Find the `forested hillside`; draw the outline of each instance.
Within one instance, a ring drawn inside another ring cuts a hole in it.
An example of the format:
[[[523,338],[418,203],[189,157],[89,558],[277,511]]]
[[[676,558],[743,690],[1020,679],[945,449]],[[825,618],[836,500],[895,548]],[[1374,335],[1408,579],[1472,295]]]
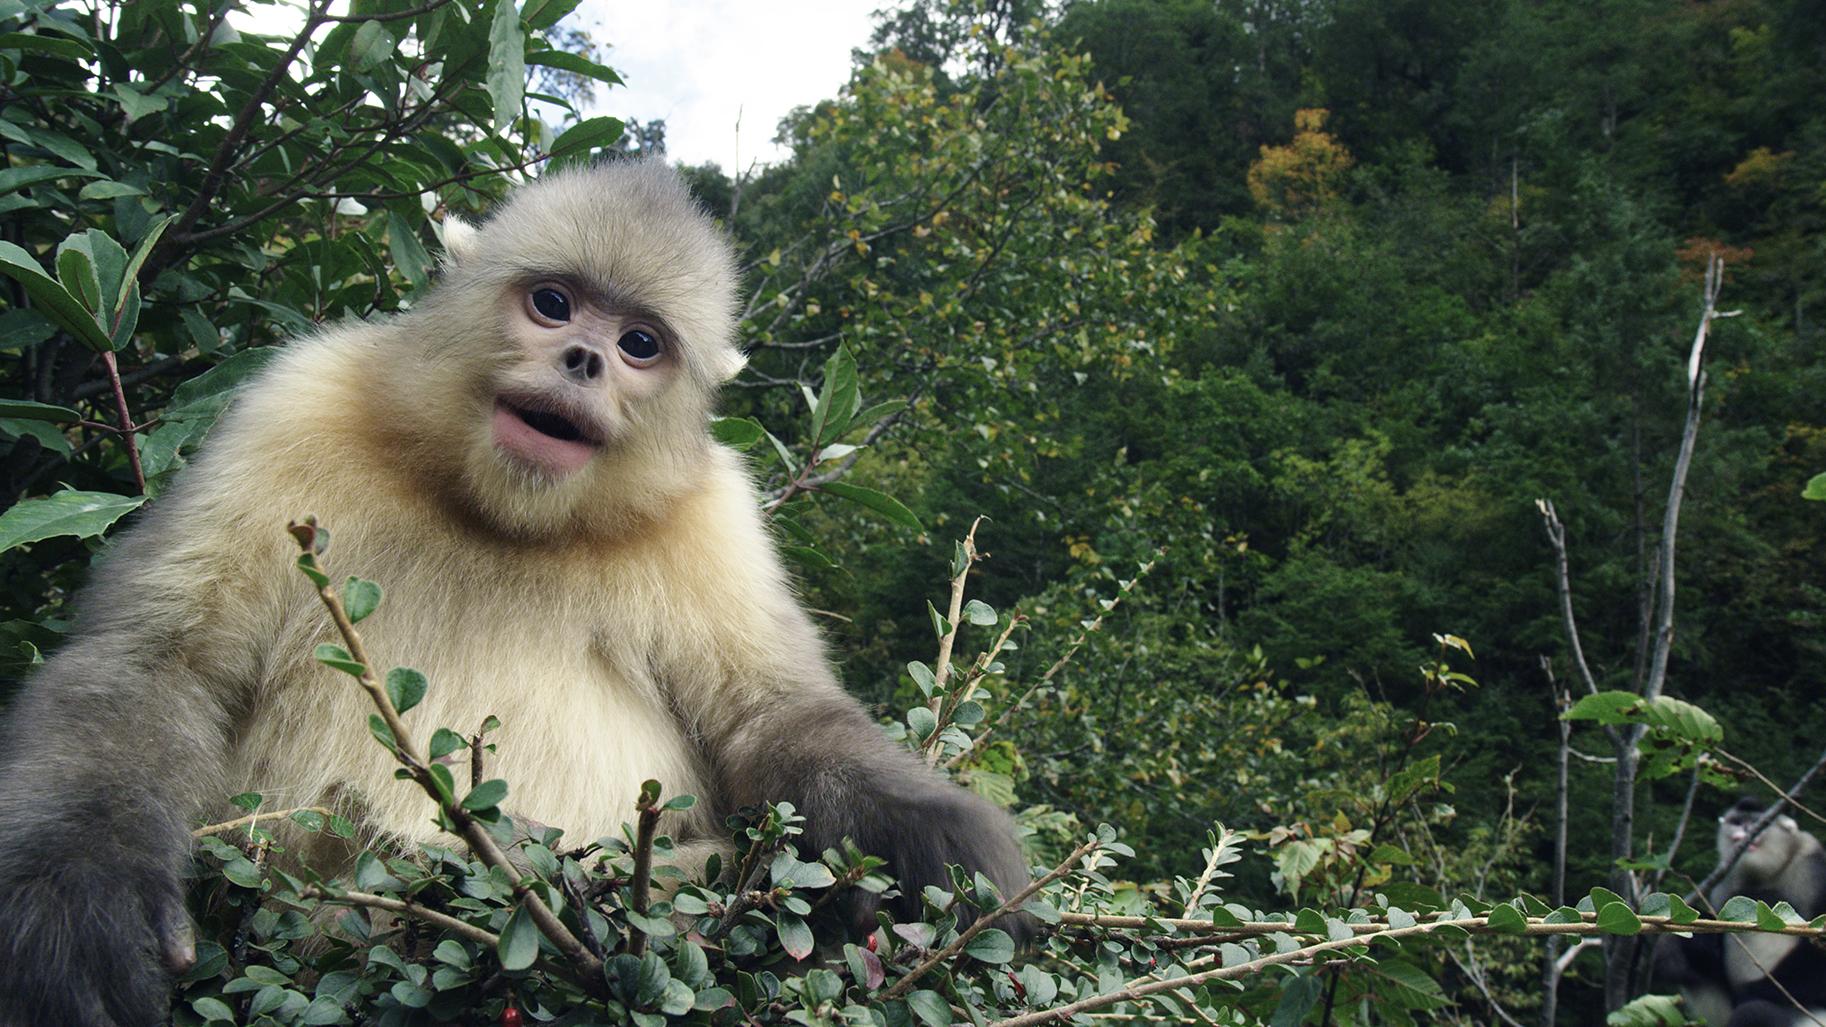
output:
[[[1818,754],[1826,521],[1799,493],[1826,465],[1826,356],[1815,308],[1826,296],[1825,18],[1806,4],[1095,3],[1028,25],[1021,9],[992,22],[1016,48],[984,43],[933,5],[889,18],[848,97],[810,109],[792,125],[798,160],[745,185],[733,224],[760,252],[879,224],[850,212],[922,189],[945,223],[872,240],[771,332],[756,333],[755,378],[729,404],[766,422],[789,416],[797,390],[764,386],[808,366],[807,342],[850,345],[875,396],[917,395],[922,416],[895,424],[858,470],[949,531],[983,514],[983,597],[1024,610],[1061,639],[1159,550],[1155,568],[1081,654],[1049,707],[1019,730],[1024,796],[1137,831],[1143,860],[1178,858],[1212,815],[1260,830],[1295,822],[1325,839],[1335,799],[1305,792],[1339,742],[1307,750],[1331,733],[1364,731],[1359,706],[1415,714],[1434,631],[1470,640],[1479,688],[1434,705],[1426,717],[1458,724],[1458,736],[1433,740],[1455,785],[1453,833],[1494,830],[1508,791],[1534,829],[1516,854],[1519,873],[1539,873],[1556,738],[1552,679],[1573,683],[1538,499],[1552,500],[1568,528],[1575,607],[1600,687],[1638,690],[1655,553],[1686,408],[1686,367],[1708,254],[1725,260],[1721,305],[1743,314],[1719,325],[1707,356],[1711,380],[1680,523],[1678,622],[1667,690],[1721,716],[1731,750],[1789,779]],[[818,604],[853,617],[832,627],[859,687],[890,695],[897,660],[928,631],[923,609],[905,599],[943,577],[944,546],[910,561],[897,535],[867,527],[845,571],[813,574]],[[1304,779],[1253,779],[1262,752],[1247,709],[1300,696],[1311,712],[1269,718]],[[1606,768],[1579,765],[1574,837],[1604,837]],[[1358,738],[1336,755],[1346,775],[1376,773]],[[1058,647],[1040,644],[1020,656],[1042,671]],[[1606,853],[1575,847],[1574,860],[1599,873]],[[1642,827],[1666,835],[1660,802]],[[932,123],[965,107],[974,121]]]
[[[828,947],[828,969],[780,961],[811,951],[795,888],[863,880],[844,859],[772,865],[774,892],[684,887],[676,908],[720,921],[678,936],[650,910],[633,832],[602,887],[551,902],[587,906],[612,997],[531,962],[507,888],[490,895],[402,869],[368,862],[365,892],[463,896],[448,908],[500,942],[508,985],[423,937],[290,952],[304,921],[254,920],[259,889],[306,910],[328,894],[266,870],[265,852],[213,842],[220,963],[186,977],[176,1022],[354,1023],[369,1002],[391,1022],[519,1022],[519,1010],[722,1022],[1032,1022],[1094,1011],[1228,1023],[1553,1022],[1589,1023],[1649,988],[1646,956],[1621,940],[1550,969],[1567,939],[1510,936],[1601,885],[1586,918],[1627,939],[1605,908],[1616,899],[1651,917],[1713,868],[1710,819],[1742,792],[1772,800],[1826,751],[1826,502],[1826,354],[1826,10],[1810,0],[1247,0],[916,0],[885,11],[840,95],[809,101],[779,127],[792,158],[760,169],[684,168],[688,182],[739,243],[747,369],[724,390],[716,435],[747,453],[769,519],[851,689],[933,763],[1016,815],[1035,867],[1081,867],[1043,894],[1049,940],[1013,958],[939,900],[928,923]],[[580,115],[589,94],[613,111],[616,76],[560,19],[576,3],[361,0],[290,37],[224,36],[219,4],[80,5],[0,0],[0,375],[0,535],[7,672],[15,681],[60,647],[89,560],[192,458],[236,384],[312,325],[409,308],[434,279],[445,214],[479,214],[542,164],[648,157],[664,133]],[[1475,922],[1471,936],[1338,962],[1265,956],[1415,921],[1403,909]],[[791,810],[746,828],[744,874],[790,839]],[[1240,992],[1214,977],[1146,999],[1147,985],[1212,967],[1249,967]],[[930,952],[952,961],[913,990]],[[248,972],[266,951],[285,981]],[[304,1000],[248,1001],[264,985]],[[1163,926],[1111,916],[1202,918]]]

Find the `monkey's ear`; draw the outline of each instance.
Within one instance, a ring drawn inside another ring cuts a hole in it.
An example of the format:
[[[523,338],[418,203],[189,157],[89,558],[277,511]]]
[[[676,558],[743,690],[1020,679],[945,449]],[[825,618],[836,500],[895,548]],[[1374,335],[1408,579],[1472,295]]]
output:
[[[718,382],[727,382],[737,375],[747,366],[747,359],[741,351],[733,347],[715,349],[711,362],[713,374]]]
[[[446,214],[442,224],[442,233],[445,252],[450,263],[454,265],[464,264],[476,258],[479,253],[479,234],[475,227],[453,214]]]

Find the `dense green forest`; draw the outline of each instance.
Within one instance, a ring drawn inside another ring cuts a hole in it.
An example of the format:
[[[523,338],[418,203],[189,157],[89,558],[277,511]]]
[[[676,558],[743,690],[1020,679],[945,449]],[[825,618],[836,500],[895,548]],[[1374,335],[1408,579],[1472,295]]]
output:
[[[1789,786],[1826,749],[1826,502],[1826,386],[1826,8],[1809,0],[1245,0],[916,0],[882,12],[845,88],[781,123],[791,159],[740,175],[712,165],[684,172],[742,249],[748,369],[725,390],[718,436],[746,448],[769,514],[852,690],[971,787],[1017,813],[1036,866],[1055,866],[1104,823],[1104,860],[1047,894],[1067,913],[1203,917],[1221,896],[1245,915],[1318,909],[1349,936],[1347,910],[1504,908],[1535,916],[1601,885],[1630,899],[1686,888],[1713,867],[1707,824],[1736,794]],[[224,30],[225,3],[90,5],[0,0],[0,378],[0,573],[6,673],[19,678],[69,631],[67,600],[110,530],[184,466],[240,379],[313,323],[400,310],[433,281],[444,212],[479,213],[540,165],[663,151],[663,129],[579,115],[587,99],[614,111],[616,76],[562,17],[575,3],[361,1],[309,24],[309,44]],[[874,946],[784,983],[756,959],[790,932],[720,949],[713,970],[748,1022],[989,1022],[1114,991],[1124,980],[1197,973],[1204,950],[1092,923],[1057,931],[1020,971],[960,968],[931,999],[882,1001]],[[1374,961],[1319,962],[1107,1008],[1214,1023],[1515,1022],[1554,1017],[1541,938],[1506,937],[1488,932]],[[250,986],[222,991],[255,958],[229,945],[213,977],[192,974],[177,1022],[335,1023],[357,991],[401,1024],[431,1015],[390,985],[432,988],[394,955],[334,1002],[248,1008]],[[1556,985],[1559,1022],[1591,1022],[1648,987],[1644,956],[1619,946],[1577,958]],[[1600,725],[1559,715],[1592,689],[1680,699],[1700,709],[1683,729],[1632,710]],[[1648,731],[1632,816],[1617,840],[1616,762],[1633,723]],[[463,999],[497,1019],[565,992],[562,974]],[[677,1007],[628,983],[616,1015],[728,1020],[714,999]],[[291,982],[349,972],[286,953],[293,936],[268,921],[253,928]],[[80,331],[45,296],[79,302],[85,272],[103,301]],[[1696,330],[1708,330],[1698,407],[1689,362]],[[1560,587],[1568,593],[1589,678],[1571,647]],[[1565,837],[1565,894],[1555,896],[1556,837]],[[235,851],[209,853],[244,890]]]

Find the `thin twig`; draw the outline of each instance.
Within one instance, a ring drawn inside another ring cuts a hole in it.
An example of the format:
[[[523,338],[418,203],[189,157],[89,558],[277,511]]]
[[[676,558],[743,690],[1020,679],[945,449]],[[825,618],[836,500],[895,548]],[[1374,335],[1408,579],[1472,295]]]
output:
[[[657,783],[649,781],[643,786],[637,801],[637,829],[633,853],[634,867],[631,882],[631,909],[642,918],[648,915],[653,844],[660,813]],[[644,929],[636,929],[631,933],[627,949],[629,954],[639,957],[646,951],[647,935]]]
[[[934,714],[938,713],[943,700],[943,692],[949,678],[952,653],[960,626],[962,605],[968,574],[978,560],[978,552],[975,542],[975,534],[983,519],[980,514],[973,521],[965,537],[960,543],[964,560],[952,580],[946,619],[948,629],[939,642],[939,648],[934,668],[934,695],[929,705]]]
[[[1114,611],[1137,583],[1152,570],[1154,560],[1139,566],[1135,577],[1122,584],[1116,596],[1109,601],[1103,612],[1091,620],[1074,638],[1060,657],[1027,689],[1014,702],[1009,704],[993,722],[976,735],[970,747],[945,761],[944,766],[948,769],[954,769],[967,761],[983,748],[990,736],[998,729],[1007,725],[1018,710],[1057,675],[1072,659],[1092,634],[1100,630],[1106,615]]]
[[[306,806],[274,811],[259,811],[247,816],[198,828],[192,831],[193,838],[201,838],[224,833],[246,826],[250,827],[259,821],[279,819],[303,812],[316,813],[327,817],[336,815],[334,810],[319,806]]]
[[[1826,818],[1799,801],[1795,796],[1800,790],[1799,786],[1787,792],[1778,785],[1752,764],[1721,748],[1711,750],[1722,758],[1742,768],[1761,783],[1781,796],[1783,800],[1817,822],[1826,824]]]
[[[374,665],[339,596],[317,560],[317,528],[313,519],[307,517],[303,522],[294,522],[289,529],[305,554],[300,566],[324,576],[326,583],[315,587],[360,671],[356,678],[373,702],[393,738],[392,752],[414,781],[437,803],[473,852],[485,864],[501,872],[533,922],[592,987],[600,987],[602,963],[562,922],[531,888],[523,875],[516,869],[485,826],[456,801],[445,802],[426,758],[373,670]]]
[[[258,119],[263,106],[289,73],[290,67],[306,46],[326,15],[329,5],[328,0],[311,4],[304,23],[291,43],[262,81],[249,96],[215,150],[201,185],[193,201],[172,225],[158,249],[169,255],[185,242],[190,229],[209,207],[223,185],[236,151]],[[171,263],[170,257],[155,252],[142,268],[141,281],[150,282]]]
[[[139,493],[146,494],[146,484],[135,435],[136,427],[132,420],[123,388],[115,354],[111,350],[101,354],[102,363],[107,373],[119,426],[117,434],[125,445],[131,470]]]
[[[332,891],[320,885],[307,885],[299,891],[301,897],[330,903],[372,907],[411,917],[472,940],[493,950],[500,940],[496,934],[417,903],[359,891]]]
[[[1070,873],[1083,857],[1102,847],[1101,839],[1093,838],[1084,842],[1048,873],[1030,883],[987,915],[976,920],[950,943],[916,966],[879,997],[884,1003],[904,996],[919,979],[936,967],[951,959],[964,950],[970,941],[1004,915],[1015,910],[1046,886]]]
[[[432,0],[414,8],[388,13],[363,14],[359,15],[326,15],[322,20],[326,22],[364,22],[371,21],[384,22],[417,17],[424,14],[433,12],[451,2],[451,0]]]
[[[1344,924],[1353,937],[1315,943],[1229,966],[1222,966],[1176,978],[1135,980],[1118,989],[1060,1006],[994,1022],[990,1027],[1026,1027],[1071,1018],[1085,1012],[1180,989],[1194,988],[1213,981],[1250,978],[1270,966],[1311,962],[1316,956],[1367,945],[1373,939],[1399,940],[1408,937],[1423,936],[1450,927],[1477,933],[1541,936],[1557,935],[1598,936],[1610,933],[1596,923],[1594,915],[1589,914],[1578,923],[1547,923],[1539,918],[1526,918],[1522,930],[1491,928],[1487,917],[1441,918],[1399,928],[1379,924]],[[1700,920],[1682,924],[1663,916],[1638,917],[1644,934],[1705,933],[1765,933],[1810,938],[1826,937],[1826,932],[1803,925],[1789,925],[1774,931],[1762,931],[1752,922]],[[1225,928],[1263,934],[1300,933],[1290,923],[1249,923]],[[1098,917],[1107,926],[1130,926],[1129,921],[1162,923],[1161,919],[1132,917]]]
[[[1598,690],[1597,683],[1585,657],[1573,607],[1565,527],[1558,517],[1553,502],[1538,498],[1535,502],[1556,557],[1556,587],[1561,608],[1562,624],[1579,678],[1589,692],[1595,694]]]

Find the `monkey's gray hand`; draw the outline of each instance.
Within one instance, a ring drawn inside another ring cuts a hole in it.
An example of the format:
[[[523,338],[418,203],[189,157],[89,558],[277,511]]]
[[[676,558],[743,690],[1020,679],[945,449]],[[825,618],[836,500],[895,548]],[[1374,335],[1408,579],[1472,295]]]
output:
[[[163,1022],[171,988],[169,975],[187,970],[195,961],[194,932],[184,906],[178,870],[189,849],[187,836],[158,838],[153,831],[138,838],[101,826],[122,818],[119,809],[100,815],[101,824],[88,824],[71,808],[70,819],[46,830],[16,832],[0,850],[0,1027],[135,1027]]]
[[[922,889],[929,884],[948,892],[956,890],[945,865],[959,864],[969,877],[981,873],[993,883],[1005,901],[1029,884],[1030,875],[1007,814],[982,798],[931,773],[924,771],[884,783],[881,791],[856,812],[852,835],[864,852],[886,857],[902,897],[894,902],[895,911],[901,918],[916,918],[921,915]],[[1019,945],[1029,940],[1038,926],[1029,914],[1013,913],[999,918],[994,925],[1010,934]],[[858,901],[855,909],[860,929],[871,929],[879,898],[869,896]],[[966,906],[964,921],[991,911]]]

